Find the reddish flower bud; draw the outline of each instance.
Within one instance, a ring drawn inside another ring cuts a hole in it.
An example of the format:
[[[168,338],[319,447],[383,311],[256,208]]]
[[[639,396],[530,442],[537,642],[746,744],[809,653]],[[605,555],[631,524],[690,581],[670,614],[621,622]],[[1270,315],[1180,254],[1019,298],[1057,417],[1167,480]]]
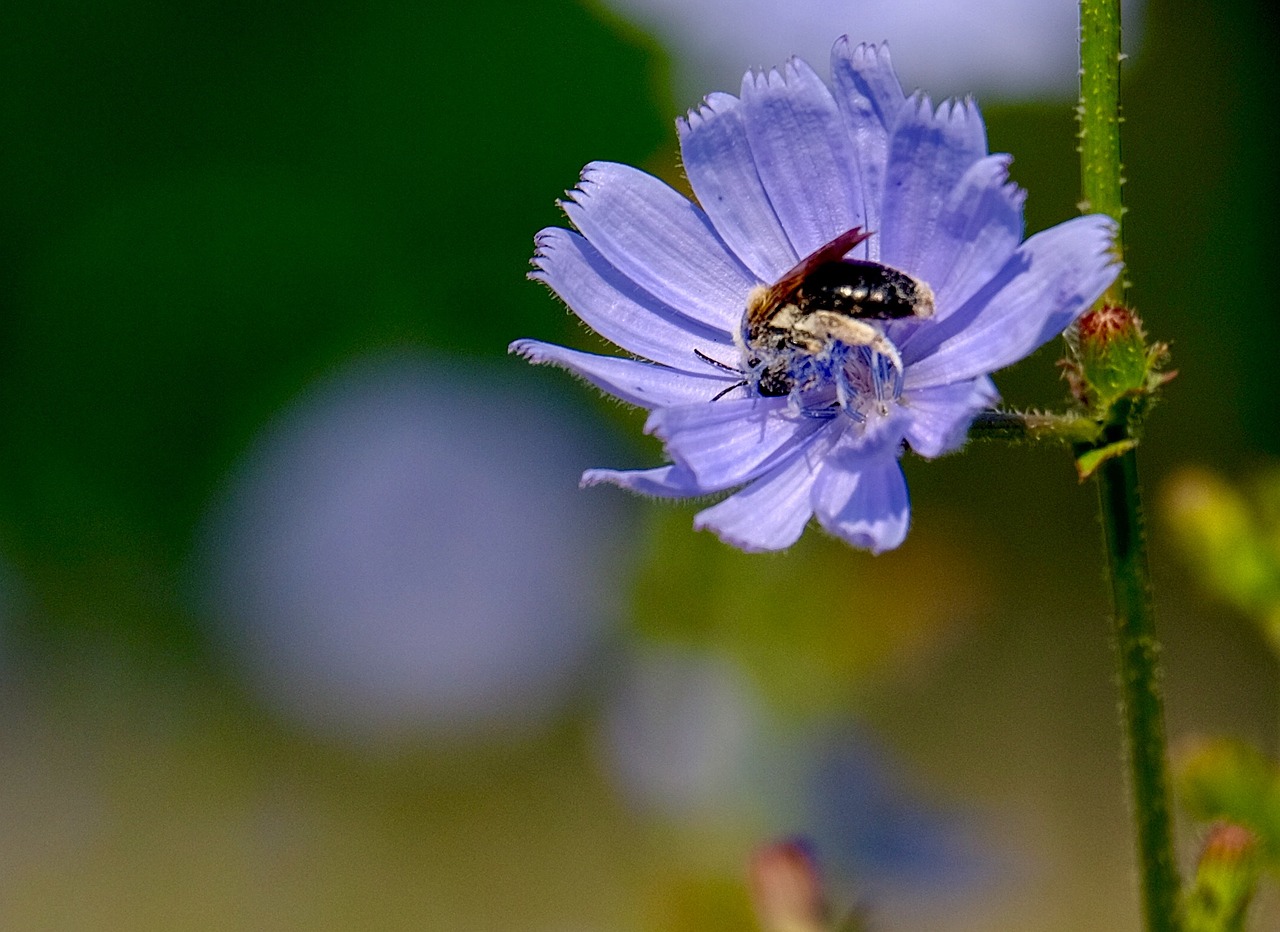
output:
[[[1194,884],[1186,900],[1185,928],[1190,932],[1207,932],[1211,930],[1238,930],[1244,928],[1245,916],[1256,889],[1260,871],[1257,839],[1253,832],[1239,824],[1220,822],[1211,827],[1201,855]]]
[[[789,841],[772,844],[756,852],[751,865],[751,888],[759,922],[764,932],[825,932],[828,928],[821,879],[812,855],[802,842]]]
[[[1157,370],[1167,356],[1167,346],[1161,343],[1148,346],[1139,317],[1130,309],[1121,305],[1106,304],[1087,313],[1078,320],[1072,341],[1076,359],[1067,366],[1068,377],[1078,400],[1100,416],[1105,415],[1122,398],[1138,399],[1152,392],[1172,375]]]

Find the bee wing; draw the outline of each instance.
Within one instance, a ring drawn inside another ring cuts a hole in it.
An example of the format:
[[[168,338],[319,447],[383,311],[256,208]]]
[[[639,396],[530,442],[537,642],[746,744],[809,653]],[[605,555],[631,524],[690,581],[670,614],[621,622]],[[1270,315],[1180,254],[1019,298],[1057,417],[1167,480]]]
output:
[[[786,301],[797,289],[807,275],[821,265],[844,258],[855,246],[870,238],[872,232],[863,232],[862,228],[855,227],[838,236],[803,259],[776,282],[763,288],[749,303],[747,325],[751,328],[764,322],[770,314]]]

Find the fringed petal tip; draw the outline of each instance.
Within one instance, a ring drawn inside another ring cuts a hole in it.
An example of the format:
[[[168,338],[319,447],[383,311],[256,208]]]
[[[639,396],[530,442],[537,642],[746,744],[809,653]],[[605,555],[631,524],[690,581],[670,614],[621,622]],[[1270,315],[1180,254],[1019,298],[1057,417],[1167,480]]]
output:
[[[730,381],[717,376],[698,375],[641,360],[587,353],[528,339],[512,344],[511,350],[532,363],[557,365],[620,400],[647,409],[701,403],[723,391]]]
[[[1110,216],[1103,214],[1091,214],[1082,219],[1093,219],[1098,225],[1100,236],[1099,254],[1109,253],[1114,257],[1111,264],[1119,268],[1124,266],[1116,251],[1116,241],[1119,230],[1118,223]]]
[[[975,187],[982,186],[998,191],[1012,210],[1020,212],[1024,207],[1028,193],[1016,182],[1010,180],[1009,175],[1014,159],[1012,155],[1007,153],[994,153],[977,161],[969,168],[969,175],[964,181],[971,181]]]
[[[847,34],[836,39],[832,48],[833,57],[848,60],[858,68],[879,67],[891,68],[890,46],[887,39],[876,42],[860,42],[855,45]]]
[[[557,206],[567,213],[566,209],[569,205],[578,204],[592,195],[591,189],[600,183],[600,176],[610,167],[612,163],[597,160],[586,164],[580,171],[578,180],[572,188],[566,189],[563,196],[557,200]]]
[[[677,499],[701,497],[715,491],[702,488],[688,470],[676,464],[637,470],[618,470],[603,468],[588,469],[582,474],[578,486],[583,489],[601,485],[612,485],[634,493],[656,498]]]
[[[563,228],[555,227],[548,227],[539,231],[534,238],[534,252],[529,261],[531,270],[526,276],[531,280],[545,283],[545,276],[546,263],[555,249],[556,242],[566,232]]]
[[[643,426],[642,431],[646,436],[654,436],[661,440],[665,440],[662,430],[665,417],[663,409],[656,409],[650,412]]]
[[[738,98],[731,94],[723,92],[714,92],[705,96],[701,103],[689,109],[684,116],[676,117],[677,136],[682,141],[703,123],[737,106],[740,102]]]
[[[1094,255],[1107,260],[1099,267],[1104,280],[1096,289],[1097,293],[1076,310],[1072,319],[1080,317],[1088,308],[1123,271],[1125,265],[1117,249],[1117,238],[1119,234],[1119,224],[1107,214],[1095,213],[1085,215],[1063,223],[1058,226],[1077,225],[1082,228],[1080,232],[1081,239],[1091,239],[1094,245]]]
[[[586,164],[579,172],[579,177],[574,186],[566,189],[561,197],[555,200],[556,207],[572,222],[574,209],[580,206],[595,193],[590,189],[599,185],[601,173],[617,163],[596,160]],[[535,246],[539,246],[539,239],[553,227],[543,230],[535,239]]]
[[[1025,240],[1001,271],[933,331],[913,343],[907,388],[922,388],[963,381],[977,375],[992,373],[1021,359],[1063,331],[1098,298],[1120,273],[1121,265],[1114,253],[1115,224],[1109,217],[1095,214],[1066,221]]]
[[[579,481],[579,489],[585,489],[601,485],[613,485],[624,488],[628,487],[617,478],[625,473],[623,471],[601,468],[593,468],[583,471]]]
[[[972,123],[974,131],[981,129],[985,141],[985,124],[976,101],[970,96],[946,98],[935,104],[930,95],[922,90],[917,90],[906,97],[906,105],[901,112],[901,119],[913,117],[925,125],[934,124],[953,124],[952,133]]]
[[[795,82],[812,80],[822,83],[812,68],[804,59],[793,55],[787,59],[782,66],[765,69],[750,68],[744,75],[741,88],[744,97],[753,92],[764,91],[771,88],[786,88]]]
[[[969,95],[958,98],[948,98],[938,107],[938,115],[954,122],[966,122],[975,118],[980,119],[980,112],[973,97]]]

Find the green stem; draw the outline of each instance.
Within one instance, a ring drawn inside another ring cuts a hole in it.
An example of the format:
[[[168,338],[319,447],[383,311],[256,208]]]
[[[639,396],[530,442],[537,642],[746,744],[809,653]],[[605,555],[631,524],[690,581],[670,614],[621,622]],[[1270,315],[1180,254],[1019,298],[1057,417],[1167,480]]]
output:
[[[1013,443],[1054,442],[1072,446],[1093,443],[1101,435],[1101,427],[1097,420],[1078,413],[1059,414],[1039,412],[1024,413],[1007,411],[990,410],[979,413],[971,424],[969,438],[975,440],[995,440]]]
[[[1097,473],[1099,500],[1110,571],[1121,698],[1122,723],[1126,738],[1145,927],[1150,932],[1176,932],[1179,928],[1179,877],[1173,852],[1170,810],[1168,800],[1167,745],[1164,722],[1163,678],[1159,660],[1160,647],[1156,638],[1135,450],[1104,461]],[[1126,435],[1122,429],[1113,429],[1109,437],[1120,440]]]
[[[1118,259],[1123,257],[1121,222],[1124,211],[1121,194],[1123,181],[1120,145],[1120,66],[1123,59],[1120,43],[1120,0],[1080,0],[1081,44],[1081,96],[1078,110],[1079,126],[1079,150],[1081,158],[1083,206],[1086,213],[1098,212],[1107,214],[1116,221],[1115,251]],[[1110,287],[1104,296],[1104,301],[1122,305],[1125,285],[1123,273]]]
[[[1123,727],[1126,738],[1144,919],[1146,932],[1176,932],[1179,928],[1179,877],[1173,851],[1168,793],[1167,756],[1159,646],[1156,638],[1135,450],[1104,460],[1096,474],[1114,607]],[[1119,226],[1122,216],[1120,142],[1120,0],[1081,0],[1081,61],[1080,146],[1083,196],[1089,210],[1109,214],[1117,223],[1116,253],[1121,253]],[[1124,442],[1132,438],[1125,405],[1113,410],[1104,437],[1088,448]],[[1118,279],[1102,300],[1122,304],[1124,284]]]

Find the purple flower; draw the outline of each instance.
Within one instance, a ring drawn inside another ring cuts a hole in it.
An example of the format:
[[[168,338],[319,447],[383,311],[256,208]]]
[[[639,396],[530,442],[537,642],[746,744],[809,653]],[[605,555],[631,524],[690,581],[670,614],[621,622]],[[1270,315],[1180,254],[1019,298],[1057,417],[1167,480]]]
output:
[[[975,414],[999,398],[988,374],[1020,359],[1064,330],[1116,277],[1112,222],[1102,216],[1078,217],[1023,241],[1023,192],[1007,180],[1008,155],[988,155],[984,125],[972,101],[947,102],[935,110],[924,95],[904,96],[884,45],[853,45],[841,38],[834,47],[830,88],[798,58],[779,71],[746,74],[740,98],[715,93],[678,124],[684,165],[698,205],[640,170],[612,163],[591,163],[563,207],[578,232],[551,227],[538,235],[534,277],[550,286],[589,327],[640,359],[598,356],[526,339],[511,348],[533,362],[559,364],[617,397],[651,411],[645,430],[662,439],[672,464],[647,470],[588,470],[582,485],[606,482],[652,496],[687,497],[737,490],[697,515],[694,524],[747,551],[777,550],[796,542],[811,516],[852,545],[881,553],[902,543],[909,523],[909,497],[898,458],[905,447],[928,459],[959,449]]]

